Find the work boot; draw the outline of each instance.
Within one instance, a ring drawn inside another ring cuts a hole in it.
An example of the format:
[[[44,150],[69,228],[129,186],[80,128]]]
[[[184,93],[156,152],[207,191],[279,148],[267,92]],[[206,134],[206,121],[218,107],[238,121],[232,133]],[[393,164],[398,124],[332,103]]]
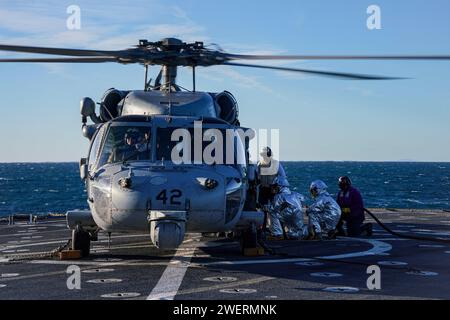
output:
[[[339,232],[335,229],[328,232],[328,238],[334,240],[332,239],[336,239],[336,235],[337,236]]]
[[[314,229],[315,228],[311,228],[309,231],[309,235],[308,236],[305,240],[322,240],[322,238],[321,233],[317,233]]]
[[[273,235],[271,234],[267,236],[267,240],[270,241],[279,241],[284,240],[284,236],[282,235]]]

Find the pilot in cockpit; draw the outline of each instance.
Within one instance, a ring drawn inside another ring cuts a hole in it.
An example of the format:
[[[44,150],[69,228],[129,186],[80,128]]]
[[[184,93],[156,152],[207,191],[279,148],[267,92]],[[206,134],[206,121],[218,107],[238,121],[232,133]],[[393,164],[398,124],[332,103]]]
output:
[[[144,134],[143,138],[139,139],[139,140],[136,146],[139,151],[140,152],[145,153],[143,156],[147,155],[147,160],[149,155],[150,150],[150,146],[151,140],[150,131],[145,131]]]
[[[113,149],[108,162],[110,163],[123,161],[136,160],[148,160],[150,153],[150,132],[145,132],[144,136],[136,129],[128,129],[124,136],[124,144],[116,145]]]

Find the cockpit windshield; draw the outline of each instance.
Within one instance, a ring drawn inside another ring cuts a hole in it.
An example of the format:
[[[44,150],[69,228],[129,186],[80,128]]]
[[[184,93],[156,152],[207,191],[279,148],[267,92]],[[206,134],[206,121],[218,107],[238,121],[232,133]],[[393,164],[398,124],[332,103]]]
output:
[[[179,128],[169,127],[167,128],[158,128],[156,132],[156,160],[164,160],[171,161],[176,164],[198,164],[219,165],[221,164],[246,166],[245,148],[240,137],[234,129],[214,128],[204,128],[195,133],[195,128]]]
[[[191,127],[157,127],[155,131],[156,137],[153,137],[152,128],[148,125],[123,125],[113,124],[93,141],[93,146],[100,146],[92,149],[92,156],[89,162],[95,169],[107,164],[135,161],[170,161],[176,164],[196,164],[219,165],[246,166],[246,151],[245,144],[235,128],[203,128],[197,131]]]
[[[99,159],[98,168],[104,164],[140,160],[151,160],[151,127],[133,126],[111,126],[106,137],[100,158]]]

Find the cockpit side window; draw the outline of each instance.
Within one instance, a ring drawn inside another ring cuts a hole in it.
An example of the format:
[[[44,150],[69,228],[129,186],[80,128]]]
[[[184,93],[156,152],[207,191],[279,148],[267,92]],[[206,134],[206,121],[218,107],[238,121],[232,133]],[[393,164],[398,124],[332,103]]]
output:
[[[151,159],[151,127],[133,126],[111,126],[106,138],[104,144],[99,161],[99,167],[106,164],[126,161],[147,160]]]
[[[92,143],[89,155],[89,171],[93,170],[95,169],[98,158],[102,140],[103,138],[106,126],[104,124],[99,130],[95,136],[93,143]]]

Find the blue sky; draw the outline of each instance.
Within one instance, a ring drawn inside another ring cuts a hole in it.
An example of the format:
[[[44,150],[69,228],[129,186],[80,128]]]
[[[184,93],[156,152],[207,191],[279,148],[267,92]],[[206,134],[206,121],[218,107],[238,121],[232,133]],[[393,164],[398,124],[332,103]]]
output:
[[[98,1],[14,1],[0,0],[0,43],[103,49],[122,49],[136,44],[139,39],[158,40],[163,37],[175,36],[187,41],[201,40],[207,43],[218,43],[225,50],[238,53],[302,54],[450,54],[450,4],[447,0],[413,1],[360,0],[356,1],[215,1],[184,0],[180,1],[105,1],[103,5]],[[450,62],[326,61],[276,62],[284,66],[408,77],[414,79],[398,81],[347,81],[261,70],[220,66],[199,69],[197,87],[207,91],[230,90],[239,99],[241,124],[254,128],[280,128],[281,160],[385,160],[450,161]],[[111,64],[86,65],[2,64],[0,68],[0,107],[2,118],[0,129],[0,162],[24,161],[76,161],[86,154],[88,145],[80,130],[79,100],[86,95],[98,101],[105,90],[111,87],[126,89],[142,89],[143,67]],[[373,3],[381,8],[382,30],[371,30],[366,27],[367,7]],[[67,8],[72,3],[81,8],[81,30],[71,31],[66,28]],[[180,70],[180,84],[190,88],[190,71]],[[12,53],[0,53],[0,57],[13,57]]]

